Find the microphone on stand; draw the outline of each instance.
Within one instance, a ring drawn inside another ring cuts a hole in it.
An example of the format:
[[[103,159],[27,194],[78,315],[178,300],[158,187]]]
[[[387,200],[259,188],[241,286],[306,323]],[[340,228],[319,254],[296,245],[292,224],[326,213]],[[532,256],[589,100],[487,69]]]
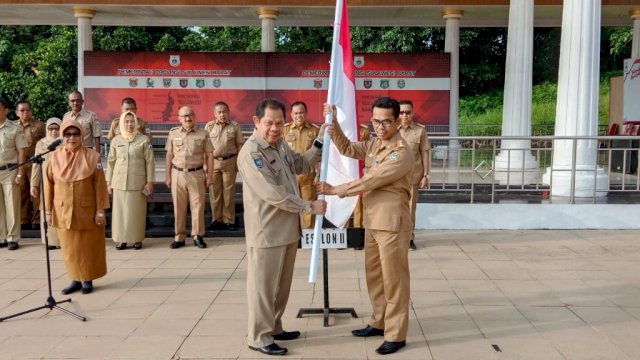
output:
[[[63,138],[61,137],[59,137],[51,143],[47,148],[48,151],[52,151],[56,149],[63,141]]]

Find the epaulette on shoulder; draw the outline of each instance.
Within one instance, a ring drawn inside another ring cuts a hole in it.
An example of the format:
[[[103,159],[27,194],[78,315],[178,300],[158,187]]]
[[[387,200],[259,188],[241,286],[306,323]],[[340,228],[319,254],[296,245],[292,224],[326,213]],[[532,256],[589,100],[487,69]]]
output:
[[[319,125],[315,123],[310,123],[311,125],[317,129],[320,129],[321,125]]]
[[[360,127],[363,128],[369,129],[369,126],[365,124],[360,124]]]
[[[239,123],[235,122],[237,121],[231,120],[230,119],[230,124],[234,126],[239,126]]]
[[[169,130],[170,132],[173,131],[179,130],[181,127],[182,126],[178,126],[174,127]]]

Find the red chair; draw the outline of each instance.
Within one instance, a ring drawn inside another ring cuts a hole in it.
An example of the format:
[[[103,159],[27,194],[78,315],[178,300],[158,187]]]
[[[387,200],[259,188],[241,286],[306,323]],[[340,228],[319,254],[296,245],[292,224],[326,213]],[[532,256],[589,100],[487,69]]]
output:
[[[619,125],[617,123],[613,123],[610,128],[609,130],[609,134],[607,135],[611,136],[618,135],[619,129]]]

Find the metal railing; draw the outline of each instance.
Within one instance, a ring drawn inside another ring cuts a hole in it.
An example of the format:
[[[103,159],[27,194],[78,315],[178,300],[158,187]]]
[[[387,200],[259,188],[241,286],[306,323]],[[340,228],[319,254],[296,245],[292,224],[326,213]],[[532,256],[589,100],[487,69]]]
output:
[[[440,144],[433,147],[431,153],[430,183],[426,191],[428,193],[468,194],[468,202],[493,202],[514,199],[534,201],[549,200],[552,195],[554,173],[569,172],[570,184],[568,203],[576,203],[576,177],[584,177],[584,172],[593,173],[593,183],[588,198],[594,203],[603,196],[614,193],[640,195],[640,178],[637,174],[640,136],[541,136],[519,137],[494,136],[478,137],[459,137],[435,136],[430,138],[432,144]],[[578,145],[586,142],[593,142],[592,146],[596,152],[593,168],[578,167]],[[558,142],[569,143],[571,158],[570,166],[559,167],[554,165],[553,160],[554,144]],[[524,141],[530,141],[531,146],[524,148],[501,148],[503,141]],[[597,178],[599,172],[604,173],[608,176],[608,186],[603,189],[598,187]],[[496,168],[496,160],[498,156],[506,157],[506,167]],[[534,158],[538,165],[534,168],[526,168],[526,157]],[[586,200],[583,193],[579,200]],[[452,143],[458,147],[450,147]]]

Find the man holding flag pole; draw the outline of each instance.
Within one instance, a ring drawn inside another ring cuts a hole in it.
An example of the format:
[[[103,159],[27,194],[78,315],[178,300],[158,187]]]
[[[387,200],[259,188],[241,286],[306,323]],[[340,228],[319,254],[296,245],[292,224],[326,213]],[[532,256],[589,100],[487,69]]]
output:
[[[365,240],[365,265],[367,285],[373,311],[370,324],[361,329],[353,330],[352,334],[359,337],[384,336],[384,342],[376,349],[377,353],[384,355],[393,353],[406,345],[410,296],[410,284],[408,258],[409,239],[413,228],[409,204],[413,172],[413,157],[404,140],[398,131],[400,124],[399,119],[400,105],[396,100],[386,97],[376,99],[373,105],[371,122],[378,138],[353,143],[343,133],[337,123],[330,131],[334,143],[342,155],[364,161],[367,172],[362,178],[335,186],[321,181],[317,186],[318,194],[337,195],[342,198],[363,193]],[[335,105],[332,109],[325,103],[325,115],[335,116]]]

